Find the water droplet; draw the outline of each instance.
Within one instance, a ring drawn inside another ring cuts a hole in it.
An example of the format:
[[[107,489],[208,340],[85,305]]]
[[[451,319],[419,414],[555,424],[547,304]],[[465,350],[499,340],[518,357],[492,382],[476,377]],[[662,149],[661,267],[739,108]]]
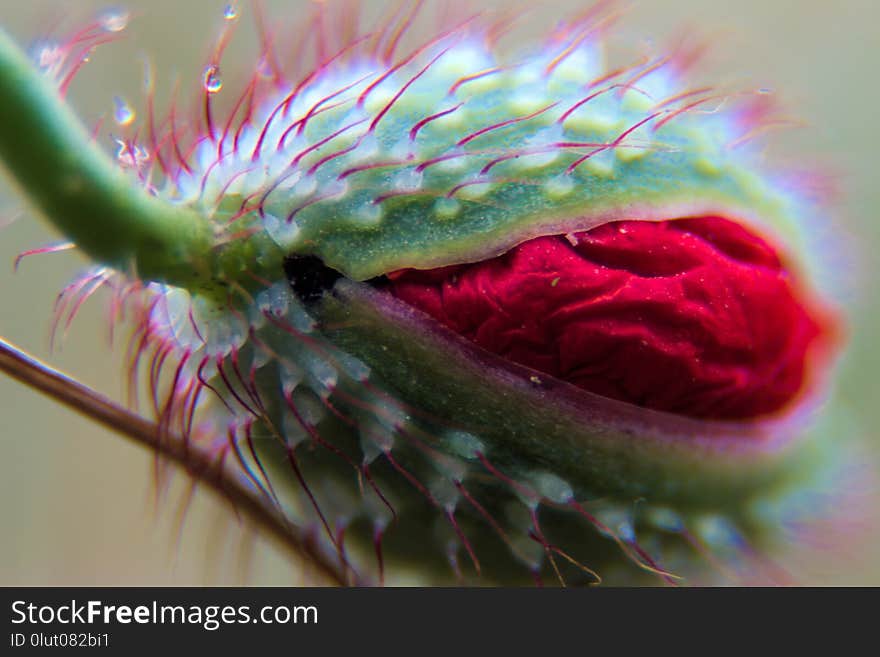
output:
[[[273,68],[271,62],[268,57],[262,56],[259,60],[257,70],[258,75],[263,78],[271,78],[273,75]]]
[[[115,105],[114,118],[117,124],[121,126],[127,126],[132,124],[136,115],[135,111],[129,106],[125,100],[116,95],[113,99]]]
[[[232,21],[238,18],[239,14],[238,8],[234,3],[230,3],[225,6],[223,14],[224,19],[228,21]]]
[[[118,8],[114,8],[106,11],[102,14],[99,20],[101,26],[105,31],[115,33],[121,32],[127,27],[130,17],[130,13],[124,9]]]
[[[205,90],[209,93],[213,94],[219,92],[222,88],[222,82],[218,66],[213,64],[205,67],[203,78],[203,85]]]

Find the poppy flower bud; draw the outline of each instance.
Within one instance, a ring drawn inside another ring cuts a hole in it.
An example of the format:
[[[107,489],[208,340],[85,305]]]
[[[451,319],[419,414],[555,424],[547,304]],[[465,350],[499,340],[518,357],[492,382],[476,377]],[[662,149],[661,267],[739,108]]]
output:
[[[765,92],[734,94],[691,86],[686,77],[696,55],[684,48],[610,68],[603,47],[613,38],[606,2],[553,30],[543,42],[506,51],[497,45],[498,25],[483,18],[456,21],[413,46],[403,37],[417,19],[419,2],[359,37],[352,22],[327,20],[322,2],[316,7],[315,66],[279,60],[276,43],[308,43],[307,35],[264,39],[259,63],[239,90],[221,60],[239,12],[224,15],[224,31],[199,80],[197,120],[183,129],[175,106],[163,120],[117,101],[117,163],[100,154],[57,96],[71,62],[53,62],[52,79],[42,78],[0,37],[0,153],[36,206],[101,266],[99,282],[85,281],[79,291],[113,280],[115,317],[128,308],[137,323],[130,353],[133,373],[146,360],[159,423],[237,463],[242,477],[347,570],[377,581],[396,581],[409,564],[426,582],[511,583],[630,583],[747,581],[763,554],[773,554],[789,538],[782,529],[827,521],[815,499],[835,500],[854,455],[827,431],[837,407],[815,417],[839,341],[839,321],[823,278],[816,225],[826,211],[766,163],[756,138],[773,117]],[[28,126],[39,133],[21,149],[23,128],[11,133],[4,125]],[[45,178],[43,163],[50,158],[65,175]],[[88,30],[70,39],[71,49],[96,37]]]

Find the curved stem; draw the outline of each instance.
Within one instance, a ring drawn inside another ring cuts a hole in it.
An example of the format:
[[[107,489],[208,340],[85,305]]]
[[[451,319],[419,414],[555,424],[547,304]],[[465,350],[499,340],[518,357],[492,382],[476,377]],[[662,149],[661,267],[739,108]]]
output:
[[[277,506],[249,487],[228,468],[218,464],[216,456],[198,445],[186,442],[178,436],[161,435],[156,424],[121,407],[105,397],[27,354],[0,337],[0,370],[92,420],[160,454],[181,466],[195,479],[204,483],[231,502],[236,509],[251,519],[277,541],[305,559],[331,580],[341,585],[348,584],[347,577],[326,553],[311,541],[303,531],[288,520]]]
[[[240,276],[244,263],[252,273],[260,274],[259,269],[275,265],[280,272],[281,255],[263,231],[258,231],[248,239],[226,240],[218,226],[189,207],[172,204],[154,196],[126,176],[107,154],[100,150],[58,92],[52,81],[42,74],[4,31],[0,28],[0,158],[32,204],[91,257],[104,264],[143,279],[164,282],[191,289],[210,289],[215,282]]]

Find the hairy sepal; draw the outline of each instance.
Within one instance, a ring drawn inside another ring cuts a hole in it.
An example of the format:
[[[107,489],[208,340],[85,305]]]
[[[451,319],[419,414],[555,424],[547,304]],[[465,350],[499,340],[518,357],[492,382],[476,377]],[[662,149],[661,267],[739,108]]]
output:
[[[303,305],[281,281],[251,309],[250,338],[222,361],[226,376],[211,379],[218,387],[231,383],[236,393],[223,394],[229,405],[217,409],[218,432],[229,426],[252,475],[296,522],[312,527],[315,537],[360,574],[395,581],[411,568],[424,583],[529,583],[536,576],[550,583],[622,583],[770,581],[755,573],[754,554],[772,554],[779,546],[781,523],[809,523],[815,518],[805,511],[800,491],[811,490],[815,499],[833,494],[822,483],[833,464],[846,461],[841,453],[831,453],[820,431],[794,442],[791,438],[805,429],[801,420],[763,425],[703,422],[657,413],[594,396],[530,370],[503,362],[432,323],[429,318],[368,285],[343,279],[316,301]],[[374,545],[379,544],[386,568],[379,569]],[[457,570],[449,568],[450,554],[456,557]]]

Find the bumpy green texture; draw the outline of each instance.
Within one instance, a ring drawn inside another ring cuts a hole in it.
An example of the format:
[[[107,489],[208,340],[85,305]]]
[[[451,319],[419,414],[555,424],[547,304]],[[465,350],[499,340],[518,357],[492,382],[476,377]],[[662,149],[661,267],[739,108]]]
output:
[[[806,528],[832,496],[849,456],[831,449],[824,426],[812,430],[793,447],[785,438],[801,425],[740,426],[684,420],[587,397],[559,381],[534,381],[534,373],[486,356],[462,339],[435,329],[423,316],[361,283],[342,280],[321,300],[305,307],[282,282],[257,297],[251,335],[222,366],[236,393],[226,398],[234,406],[262,404],[261,421],[243,432],[256,452],[249,461],[252,478],[268,487],[298,522],[314,527],[327,540],[344,527],[347,559],[360,574],[378,576],[370,545],[379,539],[392,583],[411,567],[420,582],[456,582],[447,560],[458,562],[463,580],[470,583],[527,583],[532,576],[566,584],[688,582],[776,582],[755,569],[754,553],[772,548],[790,526]],[[179,339],[188,340],[187,320],[179,318]],[[304,478],[301,482],[292,477],[292,462]],[[307,485],[315,504],[302,490]]]
[[[807,253],[802,206],[760,168],[746,138],[756,126],[753,107],[719,113],[707,91],[690,93],[680,80],[683,59],[661,57],[609,75],[598,38],[589,24],[563,27],[545,47],[499,60],[479,27],[454,30],[393,63],[354,46],[297,85],[279,83],[255,96],[253,113],[210,125],[186,161],[169,167],[148,192],[139,176],[124,176],[94,148],[63,103],[6,39],[0,36],[0,153],[26,193],[48,218],[101,263],[118,268],[138,290],[126,300],[145,309],[140,341],[175,372],[169,406],[193,404],[193,391],[207,386],[223,400],[211,413],[214,440],[235,450],[253,484],[353,568],[379,576],[406,562],[427,582],[529,582],[531,576],[569,583],[650,581],[756,579],[754,555],[783,539],[782,524],[809,524],[846,458],[831,451],[819,430],[796,442],[805,422],[799,417],[738,424],[689,420],[606,400],[491,357],[364,281],[405,267],[430,268],[491,258],[535,236],[581,231],[617,219],[657,220],[719,214],[757,228],[797,255]],[[284,273],[284,258],[310,256],[342,276],[307,298],[295,296]],[[46,157],[55,160],[51,179],[40,168]],[[219,86],[204,91],[208,110]]]
[[[663,219],[721,213],[754,224],[797,252],[802,243],[792,204],[755,165],[749,147],[731,147],[755,125],[737,114],[706,112],[721,101],[710,97],[693,108],[694,96],[683,96],[675,59],[652,61],[609,81],[597,82],[606,72],[599,46],[589,41],[559,60],[567,43],[512,61],[499,60],[475,35],[452,34],[395,69],[371,60],[331,64],[293,98],[285,92],[269,96],[241,132],[201,143],[193,170],[176,176],[165,193],[198,205],[218,218],[238,213],[242,205],[255,207],[269,232],[287,253],[313,254],[351,279],[362,280],[405,267],[425,268],[486,259],[534,236],[581,230],[615,219]],[[218,209],[213,201],[222,189],[223,204]]]

